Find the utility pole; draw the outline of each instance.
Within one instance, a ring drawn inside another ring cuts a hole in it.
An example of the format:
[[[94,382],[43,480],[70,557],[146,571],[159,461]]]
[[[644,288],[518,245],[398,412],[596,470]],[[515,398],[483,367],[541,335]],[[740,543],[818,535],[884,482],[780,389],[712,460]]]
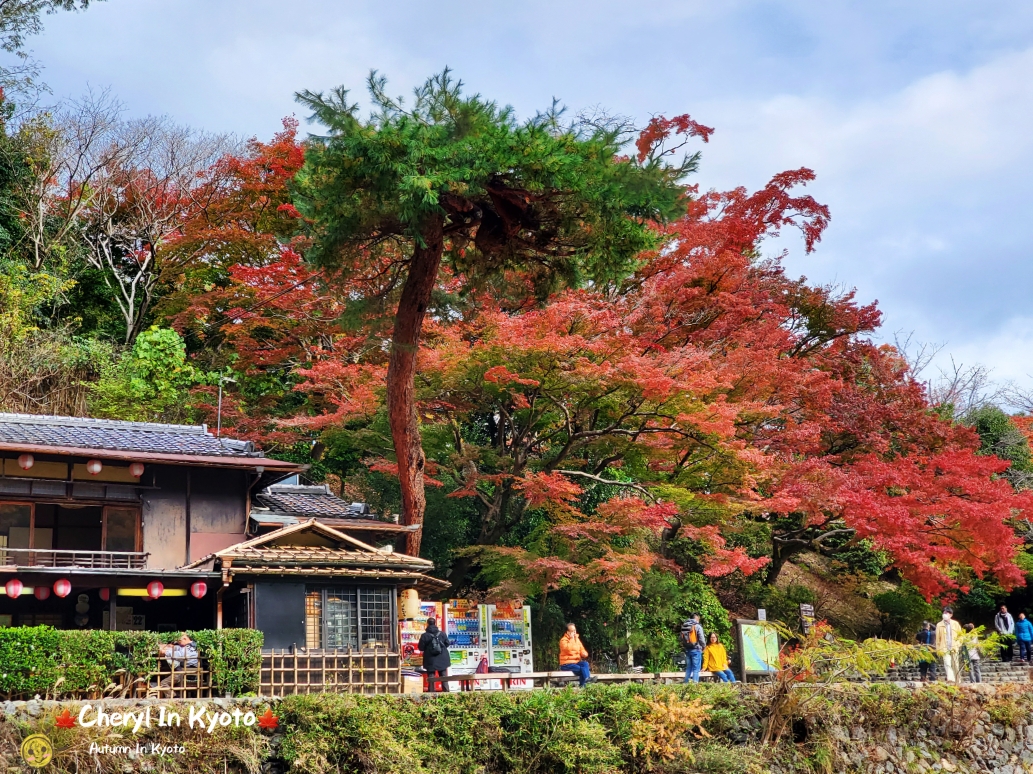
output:
[[[217,437],[221,437],[221,420],[222,408],[223,386],[224,382],[236,383],[235,379],[227,376],[222,376],[219,378],[218,393],[217,416]]]

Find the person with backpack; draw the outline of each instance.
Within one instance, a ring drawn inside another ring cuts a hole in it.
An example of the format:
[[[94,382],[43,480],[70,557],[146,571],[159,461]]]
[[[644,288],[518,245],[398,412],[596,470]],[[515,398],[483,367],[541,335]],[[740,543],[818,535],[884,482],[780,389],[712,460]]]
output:
[[[679,640],[685,652],[686,664],[684,683],[694,682],[698,683],[702,664],[702,656],[705,645],[705,635],[700,622],[700,617],[698,613],[693,615],[682,624]]]
[[[447,677],[450,664],[449,641],[446,635],[437,627],[435,618],[431,617],[427,621],[426,629],[419,641],[418,648],[423,653],[423,667],[427,674],[428,692],[448,691],[447,683],[442,682],[440,678]]]

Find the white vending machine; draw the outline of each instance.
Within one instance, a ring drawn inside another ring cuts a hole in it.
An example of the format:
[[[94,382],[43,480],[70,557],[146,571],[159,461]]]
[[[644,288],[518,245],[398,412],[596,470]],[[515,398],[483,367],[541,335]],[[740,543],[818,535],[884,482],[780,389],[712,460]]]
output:
[[[487,616],[483,606],[469,600],[449,600],[445,607],[445,631],[450,643],[451,675],[475,674],[480,666],[483,672],[487,672],[488,660]]]
[[[444,625],[442,618],[442,602],[420,601],[420,616],[414,619],[404,619],[399,622],[399,639],[401,650],[403,668],[418,668],[423,666],[423,654],[418,649],[418,643],[426,629],[428,618],[433,617],[438,621],[440,628]]]
[[[500,603],[487,606],[487,629],[490,639],[489,665],[497,669],[500,668],[513,673],[529,673],[534,672],[532,650],[531,619],[531,608],[517,601],[510,603]],[[524,681],[512,680],[511,684],[512,688],[529,689],[533,688],[533,680]]]

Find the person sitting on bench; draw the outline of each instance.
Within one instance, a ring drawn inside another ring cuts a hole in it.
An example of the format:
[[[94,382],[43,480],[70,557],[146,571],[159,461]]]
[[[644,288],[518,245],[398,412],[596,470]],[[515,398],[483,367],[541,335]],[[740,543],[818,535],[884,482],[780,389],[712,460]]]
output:
[[[578,676],[579,686],[583,687],[591,678],[587,651],[582,644],[577,632],[576,627],[573,623],[568,623],[566,632],[560,640],[559,645],[559,658],[560,670],[569,671]]]
[[[702,671],[710,671],[723,682],[736,682],[734,675],[729,666],[729,660],[725,647],[719,642],[718,635],[712,632],[709,636],[709,642],[703,652]]]
[[[199,658],[197,646],[188,633],[182,632],[176,643],[162,646],[161,655],[166,657],[166,661],[172,670],[177,687],[181,687],[185,684],[187,676],[185,672],[191,672],[190,678],[196,679]],[[161,681],[161,687],[169,687],[172,683],[172,676]]]

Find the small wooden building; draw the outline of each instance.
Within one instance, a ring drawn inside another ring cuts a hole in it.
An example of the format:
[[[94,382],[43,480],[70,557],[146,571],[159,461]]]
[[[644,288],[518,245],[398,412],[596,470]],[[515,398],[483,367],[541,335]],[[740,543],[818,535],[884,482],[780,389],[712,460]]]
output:
[[[396,552],[409,528],[375,517],[364,504],[346,503],[323,487],[277,483],[304,471],[303,466],[266,457],[252,442],[217,437],[205,427],[60,417],[0,414],[0,626],[49,624],[59,628],[138,628],[156,631],[232,627],[259,628],[269,649],[306,649],[310,652],[373,649],[397,655],[397,591],[415,587],[427,593],[448,587],[430,574],[432,563]],[[16,579],[27,592],[16,597],[1,593]]]

